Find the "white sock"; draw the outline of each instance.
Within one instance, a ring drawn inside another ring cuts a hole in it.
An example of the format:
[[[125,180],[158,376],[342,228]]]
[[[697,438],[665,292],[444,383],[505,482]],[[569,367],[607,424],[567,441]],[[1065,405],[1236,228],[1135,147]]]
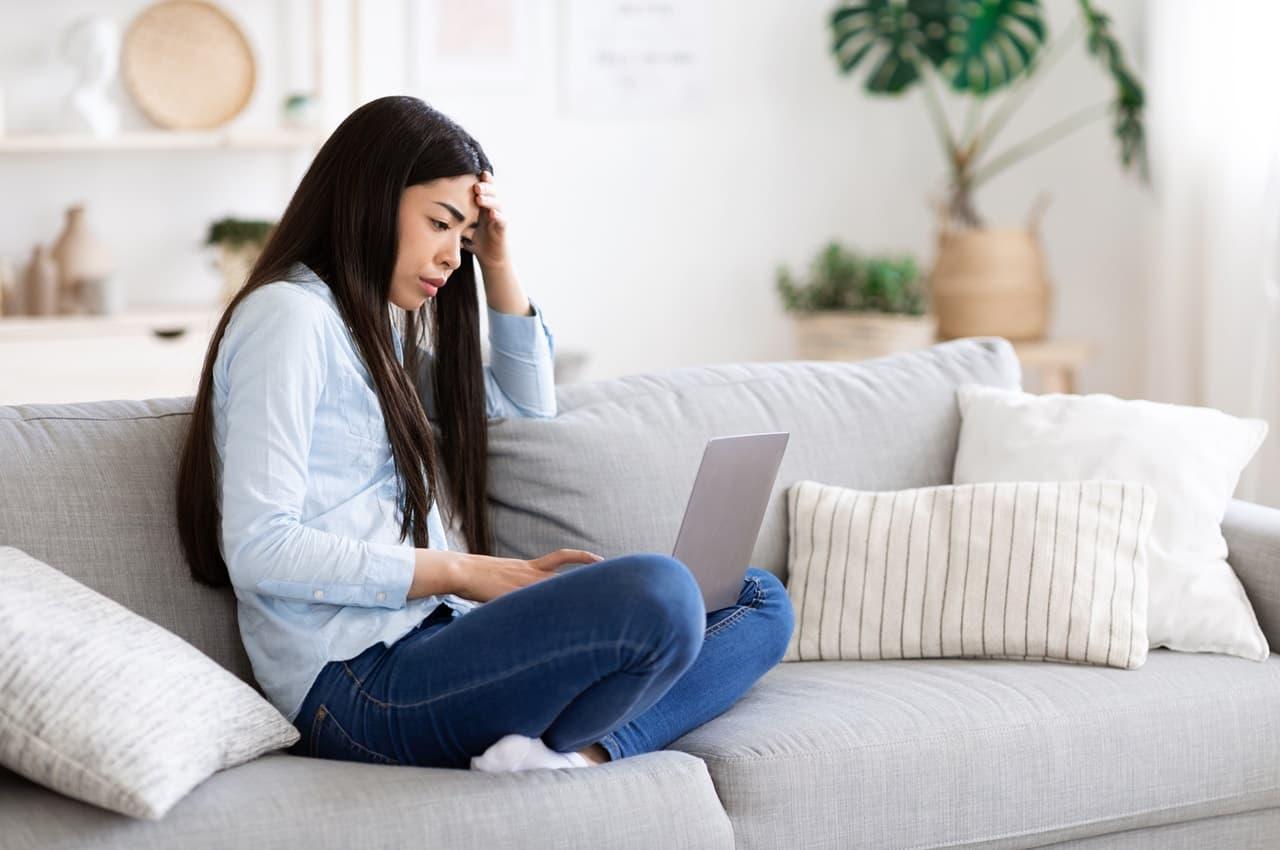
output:
[[[517,734],[508,734],[494,743],[482,754],[471,758],[471,769],[487,772],[515,771],[542,768],[567,768],[591,766],[591,762],[578,752],[560,753],[552,750],[539,738],[532,738]]]

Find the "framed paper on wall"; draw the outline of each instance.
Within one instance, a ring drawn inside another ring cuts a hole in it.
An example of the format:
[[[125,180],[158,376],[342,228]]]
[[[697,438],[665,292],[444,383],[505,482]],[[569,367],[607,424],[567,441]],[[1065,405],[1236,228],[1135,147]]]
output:
[[[654,117],[687,116],[703,112],[708,101],[711,36],[709,0],[666,0],[662,2],[634,2],[630,0],[564,0],[562,7],[560,59],[560,112],[576,117]]]
[[[414,90],[430,97],[439,93],[442,86],[464,87],[474,90],[501,91],[525,91],[534,75],[532,42],[537,4],[526,0],[404,0],[406,70],[408,79]]]

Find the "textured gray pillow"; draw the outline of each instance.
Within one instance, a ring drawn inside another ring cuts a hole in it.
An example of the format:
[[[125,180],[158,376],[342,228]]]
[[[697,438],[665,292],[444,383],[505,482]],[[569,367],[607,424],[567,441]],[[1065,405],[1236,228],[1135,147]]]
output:
[[[295,743],[300,733],[255,690],[181,638],[18,549],[0,545],[0,751],[0,764],[52,790],[129,816],[157,820],[193,788],[214,773]]]

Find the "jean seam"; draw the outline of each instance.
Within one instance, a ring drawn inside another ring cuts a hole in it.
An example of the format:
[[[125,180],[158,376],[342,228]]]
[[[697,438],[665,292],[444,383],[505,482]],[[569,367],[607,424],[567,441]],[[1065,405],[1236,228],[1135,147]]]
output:
[[[736,610],[727,617],[717,623],[707,630],[704,639],[712,637],[739,620],[752,610],[756,609],[765,597],[765,592],[759,579],[750,576],[746,580],[754,585],[754,593],[748,602],[738,606]]]
[[[400,765],[398,760],[373,750],[356,741],[326,707],[323,703],[316,713],[316,718],[313,722],[313,730],[312,747],[315,752],[318,736],[318,725],[322,716],[332,724],[345,742],[355,749],[368,754],[386,763]]]
[[[390,703],[378,699],[364,689],[363,685],[346,663],[342,661],[342,666],[349,677],[355,682],[358,693],[368,701],[380,707],[402,709],[419,707],[450,696],[500,681],[529,669],[575,652],[592,651],[600,647],[615,646],[643,650],[649,649],[647,645],[628,641],[620,642],[611,640],[596,642],[583,646],[571,647],[515,669],[506,671],[500,675],[437,695],[418,702],[408,703]]]
[[[347,662],[353,659],[347,659],[341,662],[342,664],[348,671],[359,685],[363,685],[363,679],[355,676],[354,671],[352,671],[347,664]],[[377,663],[387,652],[389,652],[391,648],[388,644],[385,649],[374,660],[374,667]],[[365,651],[369,650],[367,647]]]
[[[316,743],[318,735],[318,730],[320,721],[327,710],[322,703],[314,713],[310,732],[308,749],[310,757],[318,757]]]

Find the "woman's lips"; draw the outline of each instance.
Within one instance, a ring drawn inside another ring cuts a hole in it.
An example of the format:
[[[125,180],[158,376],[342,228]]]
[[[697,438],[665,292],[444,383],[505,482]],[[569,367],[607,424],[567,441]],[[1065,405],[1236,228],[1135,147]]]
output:
[[[420,278],[420,283],[425,294],[429,296],[434,296],[445,283],[444,279],[430,279]]]

